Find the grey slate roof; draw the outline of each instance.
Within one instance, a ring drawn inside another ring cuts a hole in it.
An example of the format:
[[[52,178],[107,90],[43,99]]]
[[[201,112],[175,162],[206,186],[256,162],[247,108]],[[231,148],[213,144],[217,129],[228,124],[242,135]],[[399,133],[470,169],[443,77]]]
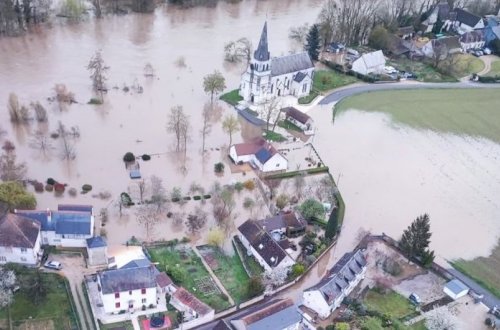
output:
[[[455,279],[450,281],[444,286],[447,288],[452,292],[455,294],[458,294],[464,291],[468,291],[470,289],[466,285],[457,279]]]
[[[307,75],[302,72],[299,72],[295,75],[294,80],[295,81],[300,83]]]
[[[151,265],[151,261],[150,261],[147,259],[135,259],[120,267],[120,269],[130,269],[134,268],[147,267]]]
[[[271,268],[278,266],[281,261],[288,255],[274,239],[264,230],[260,227],[256,221],[248,220],[238,227],[238,229],[241,233],[248,241],[253,248],[265,261]]]
[[[305,124],[312,118],[305,113],[293,107],[288,107],[282,110],[286,113],[286,117],[290,117],[298,121],[303,124]]]
[[[258,310],[239,319],[231,320],[234,321],[240,321],[245,325],[247,330],[269,330],[284,329],[300,322],[302,317],[291,299],[287,299],[285,300],[279,300],[275,303]]]
[[[363,268],[366,264],[366,261],[360,249],[355,252],[346,253],[333,267],[329,272],[329,274],[316,285],[306,290],[307,291],[312,291],[319,290],[325,299],[330,305],[337,297],[341,295],[343,291],[356,276],[362,272]]]
[[[456,20],[463,24],[465,24],[471,27],[473,27],[482,19],[481,17],[462,9],[459,8],[455,10],[456,14]]]
[[[268,49],[267,28],[267,21],[266,21],[263,28],[259,42],[258,47],[255,51],[254,54],[254,58],[259,61],[268,61],[270,57],[270,54]]]
[[[156,276],[155,272],[156,268],[152,266],[145,267],[111,270],[104,271],[99,274],[102,292],[104,294],[108,294],[146,288],[152,288],[156,287]]]
[[[30,248],[34,247],[40,231],[40,222],[14,214],[10,213],[5,214],[0,216],[0,246],[5,247]]]
[[[293,54],[280,57],[272,58],[271,63],[271,76],[277,76],[289,73],[305,70],[312,68],[313,64],[307,52],[300,52],[302,53]]]
[[[88,238],[86,241],[87,243],[87,247],[90,248],[98,248],[107,246],[107,244],[103,237],[99,236],[95,236],[95,237]]]

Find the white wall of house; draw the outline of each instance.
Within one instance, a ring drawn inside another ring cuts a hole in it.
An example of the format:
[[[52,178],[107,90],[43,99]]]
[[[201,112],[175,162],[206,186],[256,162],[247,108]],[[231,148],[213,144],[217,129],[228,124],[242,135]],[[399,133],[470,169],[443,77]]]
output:
[[[287,170],[288,161],[280,154],[279,153],[275,153],[265,164],[262,164],[261,169],[264,172],[269,172],[276,171]]]
[[[253,154],[247,155],[239,155],[236,153],[236,149],[235,145],[232,145],[229,150],[229,155],[234,162],[237,163],[241,161],[244,162],[249,162],[255,159],[255,157]]]
[[[193,319],[187,322],[182,323],[182,324],[183,325],[178,328],[185,330],[191,329],[214,320],[215,316],[215,312],[216,311],[212,310],[210,312],[203,316],[195,319]]]
[[[302,304],[305,306],[313,310],[323,319],[329,316],[331,312],[330,307],[322,294],[319,290],[313,290],[309,291],[303,291]]]
[[[291,117],[287,117],[287,121],[288,120],[297,126],[304,131],[311,129],[312,125],[312,120],[310,119],[304,124],[295,119],[296,118]]]
[[[485,41],[484,40],[480,41],[467,43],[460,42],[461,46],[464,52],[470,49],[476,49],[483,48],[485,45]]]
[[[39,234],[35,243],[34,248],[5,247],[0,246],[0,264],[13,263],[21,264],[29,266],[33,266],[37,265],[40,259],[41,255],[41,248],[40,243],[41,239]]]
[[[92,234],[86,235],[60,235],[53,231],[41,231],[42,240],[42,244],[47,245],[67,247],[87,247],[86,239],[92,237]]]
[[[129,311],[131,310],[130,306],[133,305],[132,310],[141,310],[144,304],[147,308],[150,304],[157,305],[157,300],[156,287],[151,288],[146,288],[144,295],[141,289],[129,291],[119,292],[119,297],[117,298],[114,293],[106,294],[101,294],[103,305],[104,311],[109,314],[113,313],[117,314],[122,310]]]
[[[456,300],[468,294],[468,290],[464,290],[456,294],[445,286],[443,290],[443,292],[449,296],[453,299]]]
[[[108,261],[107,252],[107,246],[103,246],[105,247],[91,248],[87,248],[88,258],[88,263],[90,266],[105,265],[106,265]]]
[[[475,30],[479,29],[483,29],[485,27],[484,22],[481,18],[475,26],[470,26],[463,23],[461,23],[458,21],[454,21],[453,24],[454,28],[456,29],[459,34],[461,34]]]

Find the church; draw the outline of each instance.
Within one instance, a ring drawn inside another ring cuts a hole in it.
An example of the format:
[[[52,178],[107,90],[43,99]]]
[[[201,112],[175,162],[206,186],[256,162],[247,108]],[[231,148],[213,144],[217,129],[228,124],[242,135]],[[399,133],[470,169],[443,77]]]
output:
[[[254,53],[249,66],[242,76],[241,80],[239,93],[242,98],[247,102],[258,104],[263,103],[274,97],[291,95],[299,98],[308,95],[311,91],[314,72],[314,66],[307,52],[303,52],[284,56],[271,58],[268,48],[267,29],[267,22],[265,22],[258,46]]]

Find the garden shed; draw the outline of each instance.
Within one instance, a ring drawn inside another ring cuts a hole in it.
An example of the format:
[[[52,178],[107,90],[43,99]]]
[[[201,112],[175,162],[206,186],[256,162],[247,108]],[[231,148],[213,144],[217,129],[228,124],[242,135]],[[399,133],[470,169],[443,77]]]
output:
[[[449,281],[444,287],[443,291],[449,296],[453,299],[456,300],[461,297],[466,295],[469,291],[469,289],[465,284],[460,281],[456,279]]]

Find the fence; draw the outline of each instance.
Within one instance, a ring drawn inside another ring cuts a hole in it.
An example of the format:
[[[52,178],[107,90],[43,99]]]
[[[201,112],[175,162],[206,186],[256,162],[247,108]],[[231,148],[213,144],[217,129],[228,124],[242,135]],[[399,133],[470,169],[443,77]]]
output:
[[[77,312],[76,313],[76,308],[73,295],[69,286],[68,281],[67,279],[64,279],[65,287],[68,299],[70,303],[71,310],[71,314],[75,321],[76,329],[80,330],[82,329],[81,322],[81,321]]]

